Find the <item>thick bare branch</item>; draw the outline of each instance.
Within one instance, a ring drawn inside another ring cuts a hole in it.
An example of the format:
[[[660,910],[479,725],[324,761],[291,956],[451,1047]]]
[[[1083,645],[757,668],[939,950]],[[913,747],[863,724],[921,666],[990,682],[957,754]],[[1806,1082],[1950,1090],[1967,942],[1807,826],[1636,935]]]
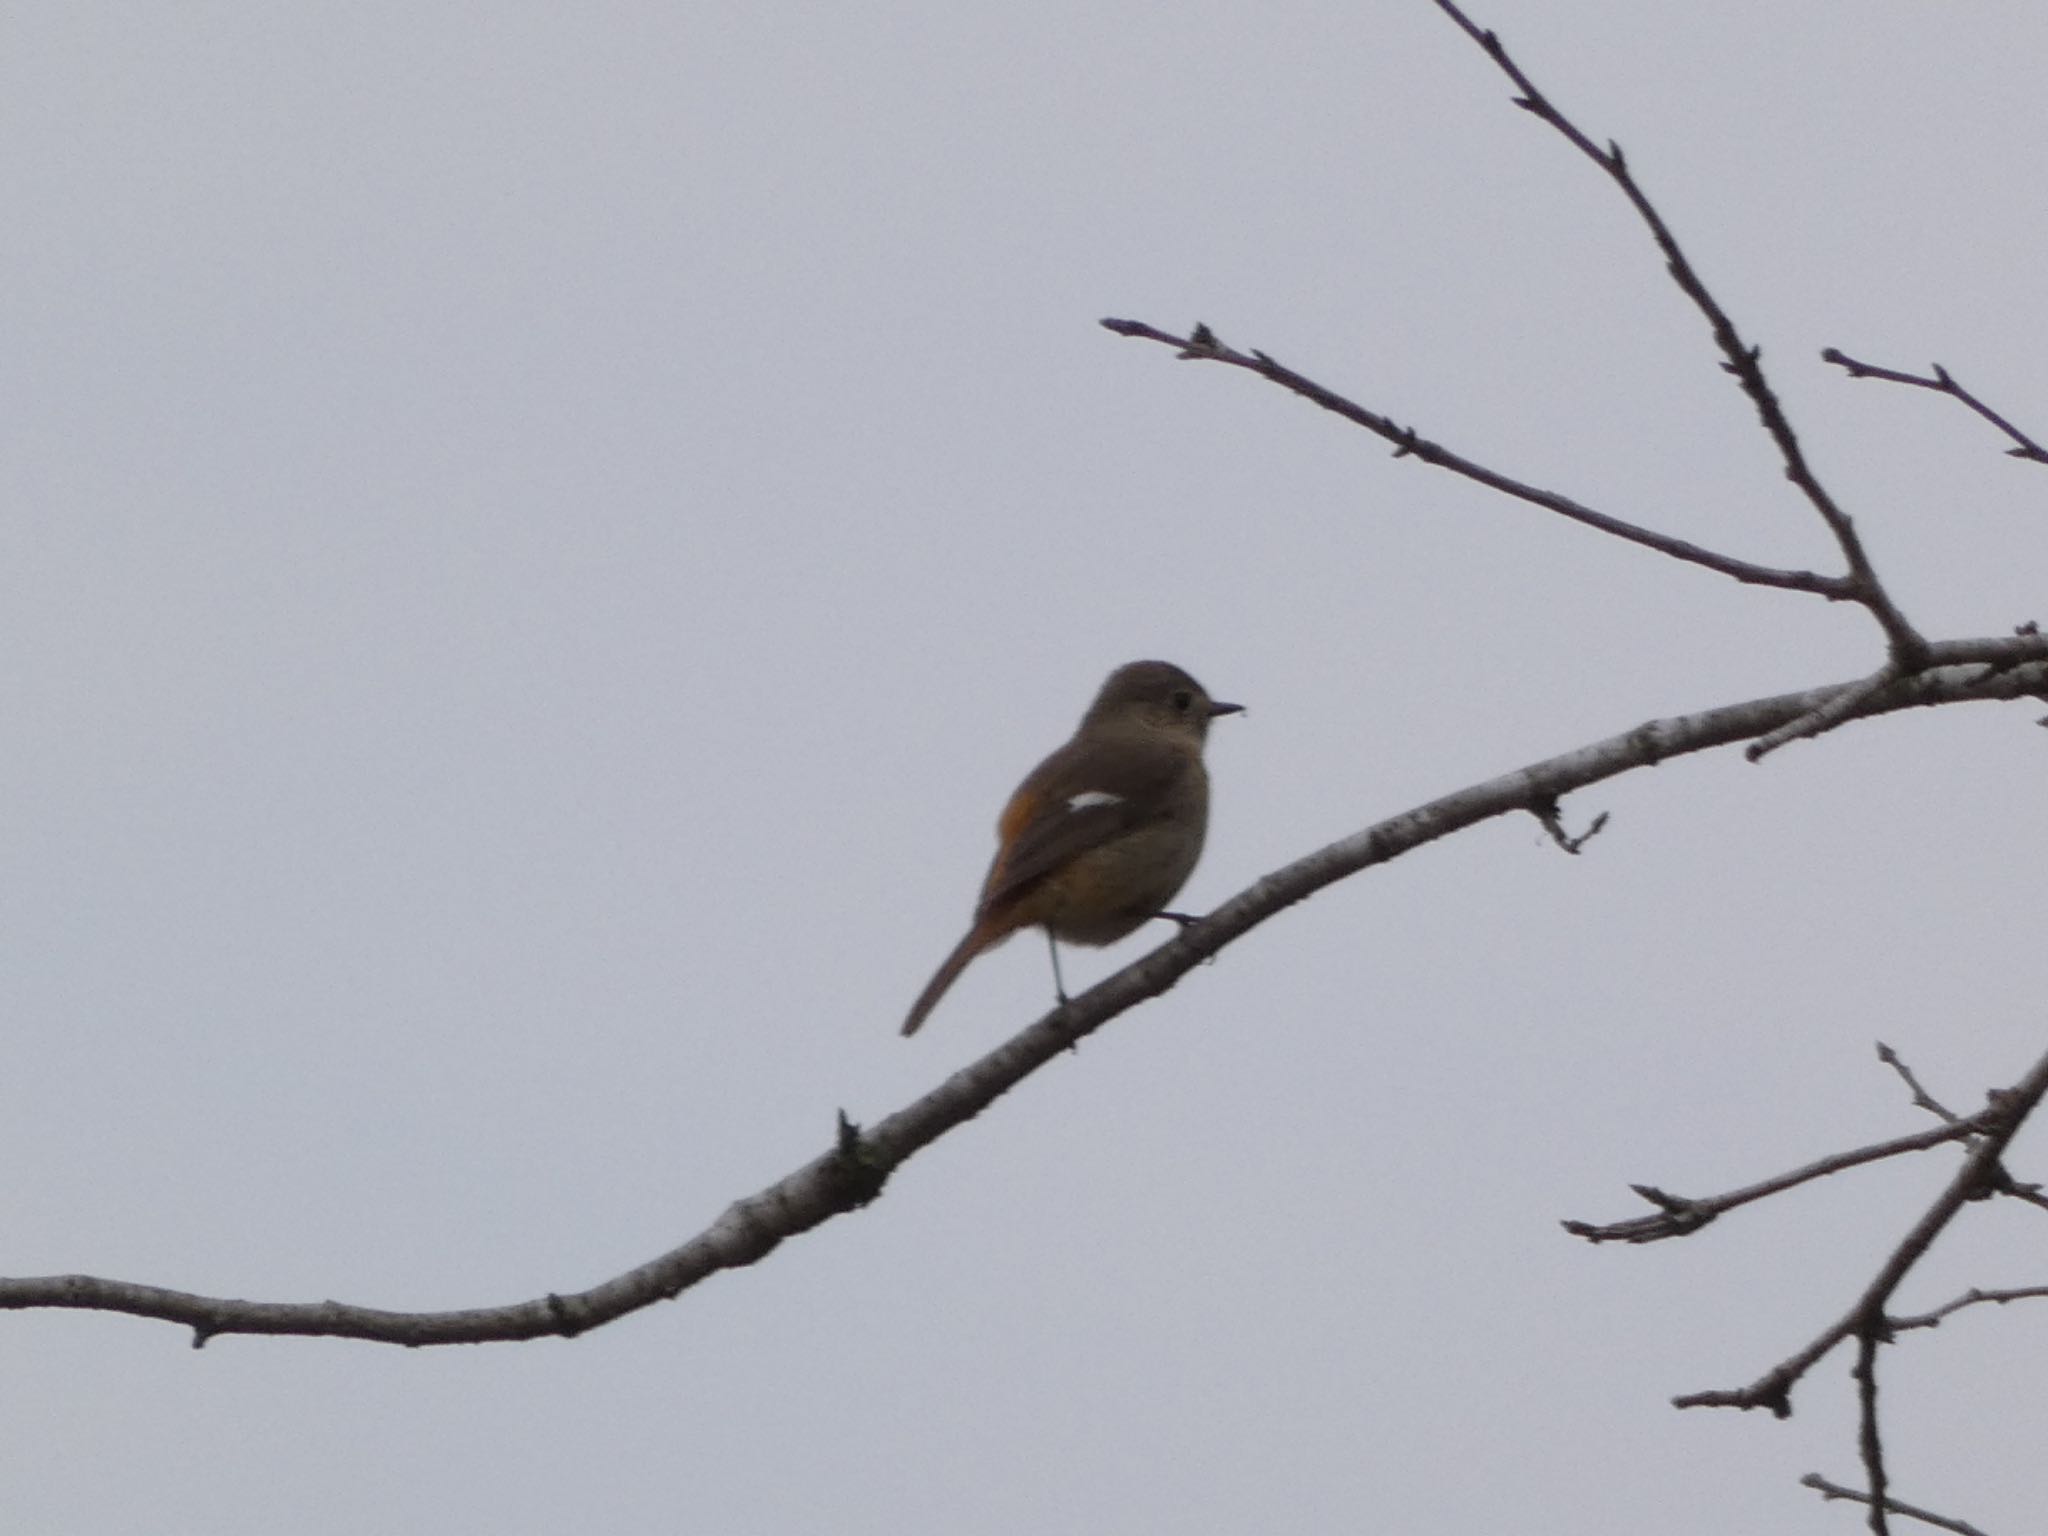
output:
[[[2010,456],[2048,465],[2048,451],[2005,417],[1961,385],[1940,364],[1934,364],[1932,376],[1918,375],[1860,361],[1830,346],[1821,353],[1823,361],[1841,366],[1853,378],[1872,378],[1922,388],[1949,395],[1990,423],[2017,445],[2005,451]]]
[[[1708,289],[1664,219],[1634,177],[1617,142],[1600,147],[1548,99],[1508,53],[1496,34],[1473,23],[1453,0],[1436,0],[1437,6],[1486,52],[1520,92],[1515,103],[1548,124],[1612,179],[1651,234],[1675,283],[1706,320],[1728,370],[1751,400],[1784,465],[1785,473],[1832,532],[1847,564],[1853,598],[1867,608],[1886,633],[1893,661],[1906,673],[1924,666],[1924,641],[1883,587],[1851,519],[1818,479],[1781,404],[1761,367],[1760,348],[1745,341],[1726,310]]]
[[[1361,830],[1261,878],[1196,924],[1031,1025],[908,1106],[862,1132],[842,1121],[836,1145],[791,1174],[734,1204],[706,1230],[667,1253],[591,1289],[490,1308],[443,1312],[400,1312],[331,1302],[281,1303],[213,1298],[128,1282],[78,1275],[0,1279],[0,1309],[61,1308],[104,1310],[169,1321],[193,1328],[196,1344],[226,1332],[336,1336],[407,1345],[454,1344],[576,1334],[676,1294],[714,1273],[758,1262],[786,1239],[872,1200],[901,1162],[984,1110],[1011,1087],[1119,1014],[1164,992],[1230,942],[1328,885],[1482,821],[1555,803],[1561,796],[1634,769],[1753,738],[1815,707],[1841,684],[1644,723],[1627,732],[1466,788]],[[1938,705],[2048,697],[2048,636],[1942,642],[1931,649],[1937,665],[1864,702],[1864,716]]]

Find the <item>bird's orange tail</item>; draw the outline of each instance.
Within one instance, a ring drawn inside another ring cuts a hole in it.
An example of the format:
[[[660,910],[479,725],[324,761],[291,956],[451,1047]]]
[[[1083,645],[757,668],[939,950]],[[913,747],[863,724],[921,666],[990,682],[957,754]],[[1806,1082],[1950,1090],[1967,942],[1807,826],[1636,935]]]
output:
[[[901,1028],[901,1034],[906,1037],[915,1033],[968,964],[980,953],[1007,935],[1008,929],[991,930],[985,923],[977,923],[945,959],[911,1008]]]

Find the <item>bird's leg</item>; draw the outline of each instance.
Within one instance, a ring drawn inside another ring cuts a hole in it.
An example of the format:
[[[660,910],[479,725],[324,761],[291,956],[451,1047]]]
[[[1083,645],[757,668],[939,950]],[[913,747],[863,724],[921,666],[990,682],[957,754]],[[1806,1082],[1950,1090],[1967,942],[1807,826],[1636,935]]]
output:
[[[1051,930],[1047,927],[1046,933],[1055,981],[1056,995],[1060,1006],[1065,1006],[1070,1000],[1064,989],[1057,947],[1057,942]]]

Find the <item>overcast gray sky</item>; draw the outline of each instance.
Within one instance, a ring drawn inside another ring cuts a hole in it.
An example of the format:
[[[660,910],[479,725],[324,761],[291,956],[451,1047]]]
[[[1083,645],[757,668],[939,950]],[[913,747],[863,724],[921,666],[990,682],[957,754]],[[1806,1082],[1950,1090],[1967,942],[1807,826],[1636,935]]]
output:
[[[1213,837],[1183,904],[1204,909],[1308,849],[1452,788],[1659,716],[1860,674],[1882,654],[1866,616],[1661,561],[1434,472],[1254,379],[1099,331],[1099,315],[1213,325],[1503,470],[1752,559],[1827,567],[1834,554],[1614,190],[1525,113],[1484,56],[1423,1],[770,5],[7,5],[0,61],[0,643],[0,936],[0,1273],[85,1271],[228,1295],[441,1309],[578,1289],[659,1252],[824,1147],[836,1109],[871,1120],[928,1089],[1048,1004],[1042,947],[1022,941],[978,962],[914,1042],[894,1034],[906,1003],[964,926],[1002,798],[1119,661],[1163,655],[1251,710],[1215,731]],[[1523,822],[1486,826],[1330,891],[1251,936],[902,1170],[881,1202],[681,1299],[575,1341],[436,1351],[186,1334],[108,1315],[5,1316],[0,1475],[10,1528],[36,1533],[649,1532],[1851,1531],[1793,1480],[1856,1474],[1845,1360],[1819,1368],[1790,1421],[1669,1409],[1672,1393],[1745,1383],[1837,1316],[1953,1165],[1938,1156],[1814,1188],[1677,1245],[1591,1251],[1555,1223],[1633,1214],[1629,1179],[1701,1194],[1921,1123],[1870,1051],[1888,1039],[1958,1105],[2018,1076],[2046,1038],[2041,711],[2014,705],[1880,721],[1748,767],[1731,753],[1634,775],[1566,807],[1615,820],[1578,860]],[[1934,636],[1993,635],[2044,613],[2048,480],[1951,403],[1825,369],[1824,344],[1908,367],[1938,359],[2036,430],[2048,429],[2041,281],[2048,13],[2036,5],[1478,0],[1474,11],[1597,139],[1615,136],[1750,336],[1907,610]],[[2008,1534],[2039,1518],[2048,1310],[1972,1313],[1886,1357],[1898,1492]],[[2048,1279],[2025,1212],[1975,1208],[1905,1299]],[[1083,983],[1143,952],[1137,941],[1069,961]]]

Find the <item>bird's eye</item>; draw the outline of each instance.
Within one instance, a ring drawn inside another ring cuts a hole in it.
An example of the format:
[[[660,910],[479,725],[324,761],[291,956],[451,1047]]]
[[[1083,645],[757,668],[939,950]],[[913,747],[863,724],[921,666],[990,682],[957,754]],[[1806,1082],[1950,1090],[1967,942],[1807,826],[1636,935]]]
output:
[[[1177,711],[1185,713],[1192,705],[1193,700],[1191,692],[1185,690],[1176,690],[1171,697],[1172,704]]]

